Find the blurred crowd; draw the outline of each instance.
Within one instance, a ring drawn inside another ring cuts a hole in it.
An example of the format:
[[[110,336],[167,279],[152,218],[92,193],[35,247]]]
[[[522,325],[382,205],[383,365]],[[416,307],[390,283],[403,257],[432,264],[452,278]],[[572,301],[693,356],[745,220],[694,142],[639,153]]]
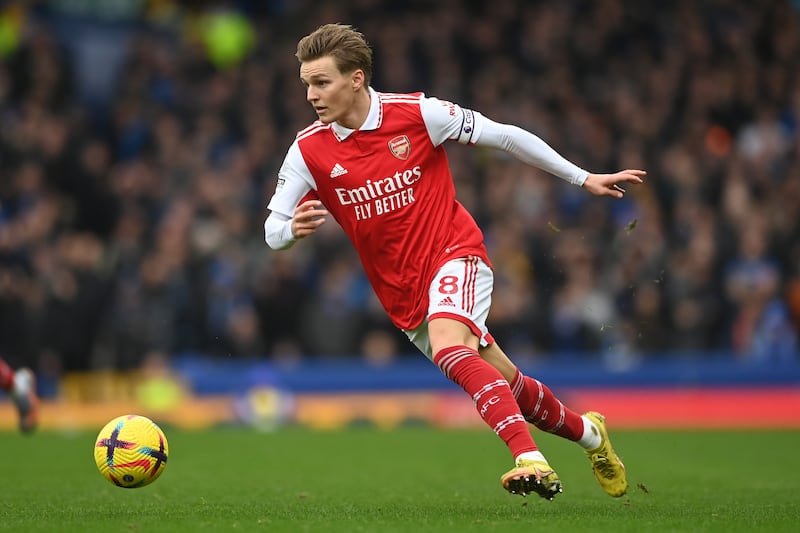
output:
[[[650,173],[646,185],[630,190],[623,201],[602,199],[498,153],[474,147],[447,146],[459,197],[483,228],[497,277],[489,328],[514,358],[603,357],[613,361],[670,352],[771,362],[797,359],[800,324],[800,6],[791,0],[559,1],[392,0],[223,2],[44,0],[0,3],[0,355],[49,373],[96,368],[135,368],[157,358],[189,351],[223,357],[361,357],[377,361],[414,353],[411,345],[386,319],[345,236],[335,224],[286,252],[272,252],[264,243],[262,226],[278,169],[295,133],[315,119],[298,78],[296,40],[325,22],[347,22],[364,32],[375,52],[374,88],[389,92],[423,91],[535,132],[566,157],[594,173],[641,167]]]

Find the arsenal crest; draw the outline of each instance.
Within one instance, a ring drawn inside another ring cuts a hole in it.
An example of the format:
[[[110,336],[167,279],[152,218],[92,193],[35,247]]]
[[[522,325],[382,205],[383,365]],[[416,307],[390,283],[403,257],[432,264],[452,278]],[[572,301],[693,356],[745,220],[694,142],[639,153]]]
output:
[[[394,156],[399,159],[404,160],[409,158],[411,147],[409,138],[405,135],[401,135],[396,137],[395,137],[388,142],[389,149]]]

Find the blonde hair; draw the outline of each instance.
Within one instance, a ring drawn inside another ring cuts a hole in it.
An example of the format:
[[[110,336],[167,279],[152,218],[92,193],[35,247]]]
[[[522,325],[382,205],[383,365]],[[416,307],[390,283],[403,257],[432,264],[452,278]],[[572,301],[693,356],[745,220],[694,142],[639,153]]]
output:
[[[298,42],[296,56],[301,63],[329,56],[333,58],[340,73],[348,73],[360,69],[364,72],[365,80],[365,85],[369,85],[372,73],[372,51],[363,34],[355,30],[352,26],[343,24],[324,24]]]

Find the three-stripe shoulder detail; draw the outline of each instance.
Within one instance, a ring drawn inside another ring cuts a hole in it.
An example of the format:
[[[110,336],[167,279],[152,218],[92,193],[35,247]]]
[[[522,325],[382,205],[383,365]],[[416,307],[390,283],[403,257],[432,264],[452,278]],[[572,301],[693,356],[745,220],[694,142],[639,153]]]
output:
[[[390,93],[379,93],[379,96],[382,103],[396,103],[419,104],[422,96],[421,93],[412,94]]]

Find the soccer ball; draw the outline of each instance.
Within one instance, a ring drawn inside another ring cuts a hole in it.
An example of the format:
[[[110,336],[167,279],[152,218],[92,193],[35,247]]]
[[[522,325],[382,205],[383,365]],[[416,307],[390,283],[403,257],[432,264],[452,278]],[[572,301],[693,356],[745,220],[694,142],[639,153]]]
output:
[[[161,429],[151,419],[138,415],[123,415],[112,420],[105,425],[98,435],[94,449],[94,457],[100,473],[108,480],[118,486],[125,488],[137,488],[150,484],[160,476],[166,467],[169,452],[167,440]]]

